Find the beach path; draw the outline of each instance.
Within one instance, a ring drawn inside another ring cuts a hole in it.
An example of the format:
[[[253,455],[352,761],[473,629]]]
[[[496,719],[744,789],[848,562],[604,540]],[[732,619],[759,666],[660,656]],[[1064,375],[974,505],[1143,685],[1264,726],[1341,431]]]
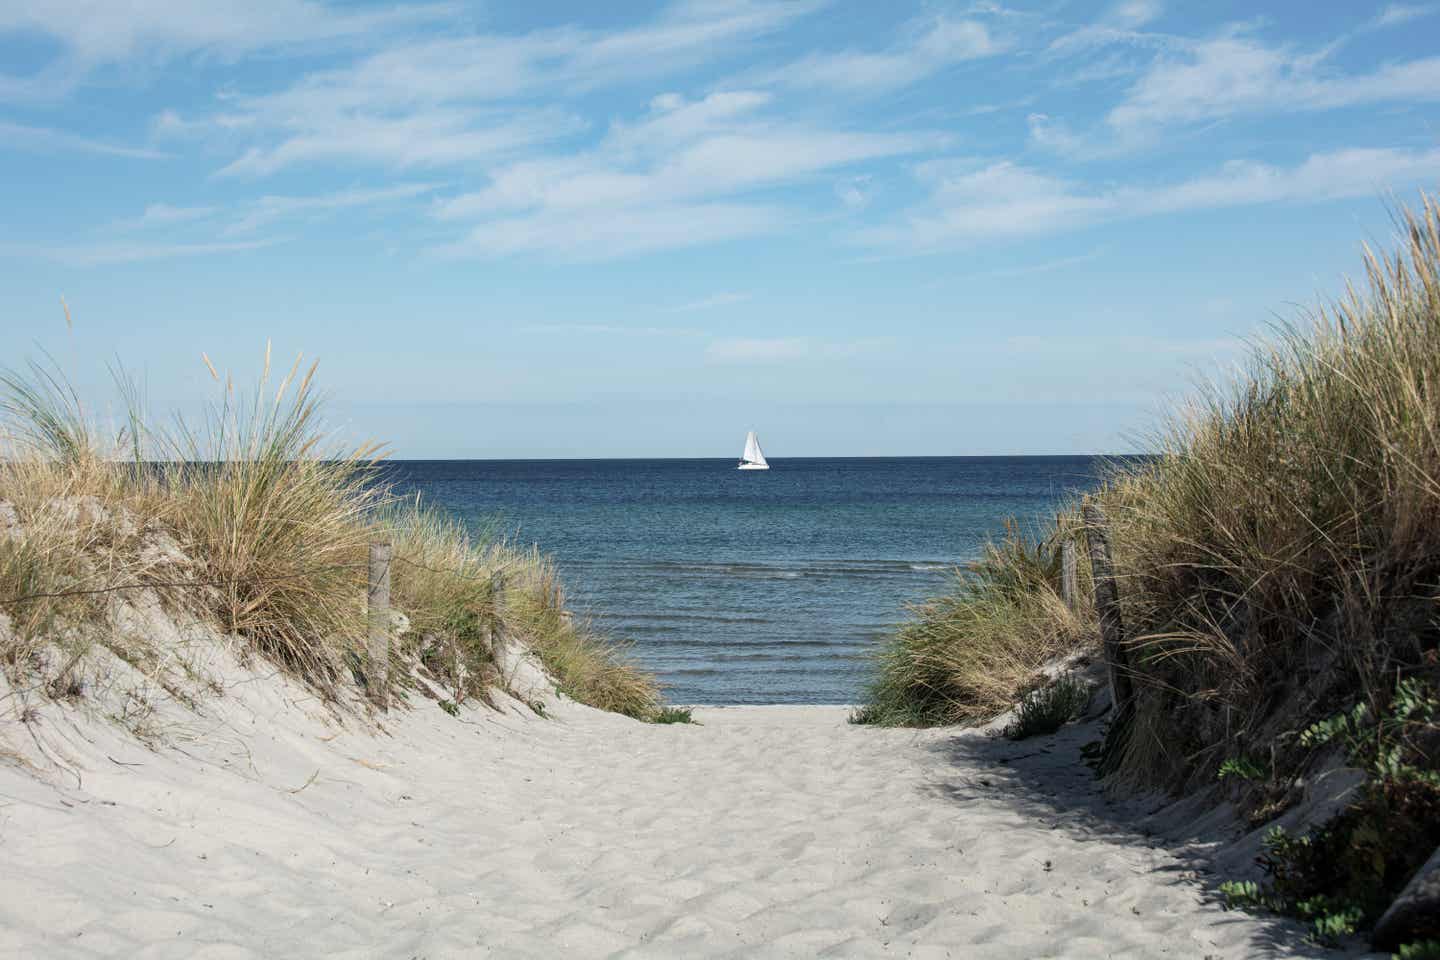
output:
[[[0,845],[9,891],[0,901],[0,956],[266,957],[283,956],[418,957],[1174,957],[1337,956],[1304,943],[1293,925],[1220,909],[1210,879],[1182,856],[1141,835],[1122,806],[1109,806],[1075,753],[1094,728],[1071,727],[1056,737],[1013,743],[975,732],[886,730],[849,725],[841,707],[697,708],[695,725],[646,725],[565,703],[545,719],[471,708],[452,719],[427,700],[391,715],[381,736],[281,694],[274,682],[233,691],[153,751],[114,725],[54,709],[31,723],[53,758],[75,772],[41,780],[13,765],[0,765]]]

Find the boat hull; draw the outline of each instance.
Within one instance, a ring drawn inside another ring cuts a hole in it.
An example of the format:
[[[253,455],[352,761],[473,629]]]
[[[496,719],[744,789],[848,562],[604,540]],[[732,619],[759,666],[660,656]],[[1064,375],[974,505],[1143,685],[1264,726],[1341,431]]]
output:
[[[766,470],[770,469],[768,464],[754,464],[748,463],[739,465],[737,469],[742,470]]]

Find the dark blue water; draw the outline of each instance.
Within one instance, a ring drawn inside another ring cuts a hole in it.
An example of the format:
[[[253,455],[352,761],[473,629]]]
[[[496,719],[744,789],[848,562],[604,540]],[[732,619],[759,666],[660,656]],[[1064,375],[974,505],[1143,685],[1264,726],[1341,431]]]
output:
[[[851,703],[860,697],[874,646],[904,615],[905,605],[942,589],[953,566],[973,557],[1008,516],[1041,519],[1069,492],[1093,486],[1100,462],[1090,457],[988,457],[978,458],[776,459],[768,472],[737,472],[734,460],[496,461],[410,461],[390,464],[397,486],[461,517],[474,528],[498,531],[552,553],[564,574],[571,599],[611,636],[633,640],[636,657],[660,676],[673,703]]]

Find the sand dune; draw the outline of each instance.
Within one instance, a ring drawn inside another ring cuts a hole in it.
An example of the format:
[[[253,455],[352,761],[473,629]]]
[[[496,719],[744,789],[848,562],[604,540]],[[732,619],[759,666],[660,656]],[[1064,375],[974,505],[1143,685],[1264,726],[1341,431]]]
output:
[[[1224,911],[1212,900],[1214,880],[1136,829],[1133,807],[1108,806],[1074,753],[1095,731],[1073,726],[1054,739],[1009,743],[974,733],[853,728],[839,707],[716,708],[695,711],[701,725],[649,726],[562,702],[547,719],[475,708],[453,719],[428,700],[390,715],[379,737],[353,719],[341,725],[303,691],[274,677],[235,674],[200,714],[169,715],[162,745],[149,750],[113,723],[53,704],[0,728],[10,747],[43,769],[0,765],[0,840],[8,891],[0,902],[0,955],[22,957],[431,957],[1199,957],[1336,956],[1304,944],[1295,926]]]

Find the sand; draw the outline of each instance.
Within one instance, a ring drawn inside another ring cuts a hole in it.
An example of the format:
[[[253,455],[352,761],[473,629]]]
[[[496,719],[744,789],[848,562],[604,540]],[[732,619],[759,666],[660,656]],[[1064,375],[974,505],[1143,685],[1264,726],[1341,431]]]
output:
[[[841,707],[699,708],[696,725],[654,726],[555,701],[543,719],[512,702],[504,713],[466,706],[455,719],[424,698],[390,714],[380,735],[353,719],[340,722],[303,690],[272,675],[231,671],[220,695],[194,713],[172,710],[146,728],[155,746],[92,710],[46,702],[19,724],[14,691],[5,691],[0,740],[36,767],[0,762],[0,855],[7,887],[0,904],[0,956],[29,957],[1016,957],[1335,957],[1303,942],[1298,926],[1221,909],[1197,851],[1147,837],[1135,804],[1107,803],[1076,754],[1095,727],[1074,725],[1055,737],[1012,743],[977,732],[880,730],[849,725]]]

